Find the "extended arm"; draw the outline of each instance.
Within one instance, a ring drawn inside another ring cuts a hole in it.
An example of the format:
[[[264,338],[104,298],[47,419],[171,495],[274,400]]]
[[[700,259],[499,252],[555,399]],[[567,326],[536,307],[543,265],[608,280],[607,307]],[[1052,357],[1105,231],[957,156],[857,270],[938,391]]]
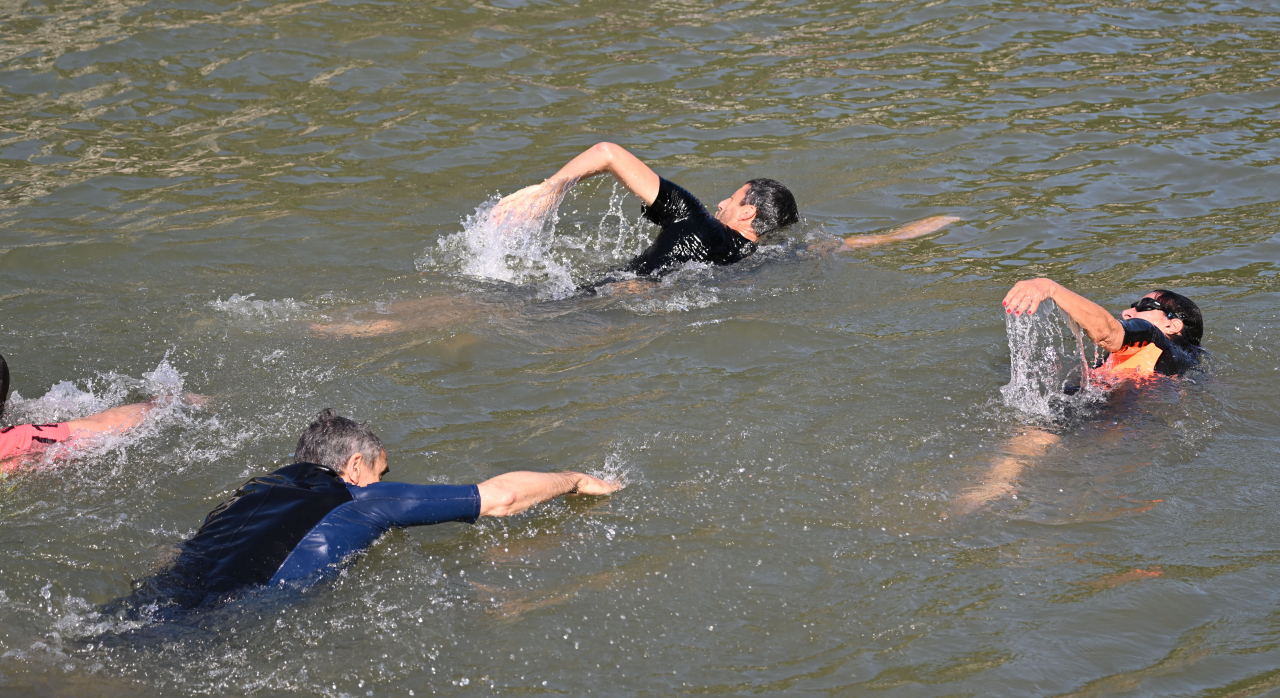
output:
[[[902,225],[889,233],[877,235],[854,235],[844,238],[844,247],[849,248],[858,248],[890,242],[904,240],[922,236],[935,232],[948,224],[962,220],[953,216],[934,216]]]
[[[151,402],[118,406],[87,417],[68,421],[67,426],[72,436],[91,436],[111,432],[122,432],[138,425],[149,410],[154,406]]]
[[[651,205],[656,198],[659,190],[659,176],[638,158],[622,147],[612,143],[602,142],[596,144],[573,159],[546,181],[551,182],[561,182],[571,185],[577,182],[606,172],[612,175],[647,205]]]
[[[609,483],[594,477],[577,472],[545,473],[518,471],[496,476],[478,485],[481,499],[480,516],[509,516],[522,512],[539,503],[570,493],[594,495],[604,495],[619,489],[620,485]]]
[[[1076,322],[1097,345],[1110,352],[1118,352],[1123,346],[1125,331],[1120,322],[1101,306],[1047,278],[1020,281],[1014,285],[1007,294],[1003,302],[1007,313],[1020,314],[1024,312],[1029,315],[1033,314],[1040,304],[1046,300],[1052,299],[1072,320]]]
[[[100,434],[125,431],[139,425],[147,413],[156,406],[157,401],[165,398],[154,398],[146,402],[118,406],[87,417],[68,421],[67,426],[72,437],[96,436]],[[204,405],[207,399],[202,394],[186,393],[179,398],[188,404],[197,406]]]

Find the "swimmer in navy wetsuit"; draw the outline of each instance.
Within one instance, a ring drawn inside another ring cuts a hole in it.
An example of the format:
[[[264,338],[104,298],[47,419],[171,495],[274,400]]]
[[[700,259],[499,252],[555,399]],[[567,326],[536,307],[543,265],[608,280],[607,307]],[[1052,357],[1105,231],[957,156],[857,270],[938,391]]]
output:
[[[1112,384],[1125,380],[1147,380],[1157,376],[1175,377],[1197,367],[1204,352],[1200,345],[1203,333],[1203,321],[1199,307],[1187,297],[1168,290],[1153,290],[1123,311],[1119,321],[1101,306],[1047,278],[1018,281],[1002,301],[1007,313],[1031,315],[1045,300],[1053,300],[1108,356],[1093,369],[1103,381]],[[1004,446],[1005,455],[996,461],[984,483],[959,497],[954,508],[956,514],[971,511],[995,499],[1016,494],[1012,482],[1024,467],[1024,458],[1041,456],[1061,438],[1056,434],[1033,427]]]
[[[138,611],[152,605],[193,608],[222,600],[248,586],[312,581],[393,528],[436,524],[454,521],[473,523],[481,516],[509,516],[564,494],[603,495],[615,491],[620,486],[577,472],[546,473],[510,472],[475,485],[421,485],[380,481],[389,471],[383,442],[366,426],[325,409],[302,435],[295,451],[295,463],[267,475],[252,478],[209,514],[199,532],[184,543],[173,567],[136,585],[135,594],[106,606],[106,613]]]

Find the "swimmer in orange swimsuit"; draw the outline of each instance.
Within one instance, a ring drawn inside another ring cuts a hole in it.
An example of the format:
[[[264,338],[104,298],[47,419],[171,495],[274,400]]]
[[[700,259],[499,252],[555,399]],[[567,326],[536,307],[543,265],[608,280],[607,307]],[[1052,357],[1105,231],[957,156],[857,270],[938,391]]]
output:
[[[1188,298],[1168,290],[1153,290],[1123,311],[1119,321],[1103,307],[1047,278],[1020,281],[1010,289],[1003,301],[1006,312],[1017,315],[1034,313],[1042,302],[1052,299],[1108,356],[1095,368],[1099,377],[1110,384],[1127,380],[1179,375],[1199,364],[1203,323],[1199,307]],[[1008,441],[1002,450],[1004,454],[996,460],[983,484],[967,491],[956,500],[952,513],[965,513],[981,507],[993,500],[1016,494],[1013,482],[1029,460],[1042,456],[1061,439],[1059,435],[1030,426],[1026,432]]]
[[[61,423],[45,424],[25,424],[0,428],[0,472],[7,472],[16,466],[15,457],[42,449],[52,444],[67,441],[73,438],[81,438],[123,431],[138,425],[144,416],[154,405],[149,402],[118,406],[90,416]],[[0,355],[0,416],[2,416],[9,393],[10,376],[7,362]]]

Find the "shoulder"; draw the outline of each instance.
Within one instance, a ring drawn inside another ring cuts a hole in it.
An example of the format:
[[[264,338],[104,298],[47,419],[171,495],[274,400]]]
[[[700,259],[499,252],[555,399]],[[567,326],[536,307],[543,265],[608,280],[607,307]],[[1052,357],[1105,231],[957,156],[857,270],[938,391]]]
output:
[[[665,178],[659,177],[659,191],[653,203],[642,208],[645,217],[660,225],[664,225],[686,219],[692,215],[706,214],[705,209],[697,198],[691,193],[679,185]]]

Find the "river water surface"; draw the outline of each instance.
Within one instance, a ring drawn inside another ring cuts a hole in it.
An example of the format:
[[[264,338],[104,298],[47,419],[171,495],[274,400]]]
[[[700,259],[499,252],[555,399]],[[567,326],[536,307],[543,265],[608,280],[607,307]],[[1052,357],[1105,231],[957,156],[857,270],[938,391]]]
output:
[[[1280,557],[1275,446],[1280,424],[1278,241],[1280,10],[1271,2],[1148,0],[1083,2],[701,2],[309,0],[14,0],[0,4],[0,342],[15,375],[7,422],[68,418],[129,401],[193,390],[210,398],[204,409],[167,405],[132,434],[46,457],[0,482],[0,693],[17,696],[561,694],[1255,696],[1280,688]],[[327,405],[372,423],[388,444],[394,480],[467,483],[513,469],[577,469],[621,478],[628,486],[611,498],[561,500],[515,518],[392,532],[334,579],[302,592],[266,591],[183,621],[136,628],[95,611],[167,561],[204,515],[246,479],[287,463],[300,430]],[[1023,471],[1013,496],[959,517],[949,509],[1032,418],[1009,396],[1010,352],[1000,300],[1011,283],[1048,275],[1117,311],[1153,288],[1175,288],[1201,303],[1209,370],[1119,393]],[[796,191],[805,222],[733,268],[686,268],[638,295],[572,294],[650,238],[633,196],[596,179],[572,191],[551,231],[496,251],[470,218],[496,196],[538,181],[597,140],[620,142],[712,205],[752,176],[774,176]],[[821,242],[943,213],[965,219],[926,239],[826,255]],[[403,316],[406,301],[413,317],[381,336],[324,332]]]

